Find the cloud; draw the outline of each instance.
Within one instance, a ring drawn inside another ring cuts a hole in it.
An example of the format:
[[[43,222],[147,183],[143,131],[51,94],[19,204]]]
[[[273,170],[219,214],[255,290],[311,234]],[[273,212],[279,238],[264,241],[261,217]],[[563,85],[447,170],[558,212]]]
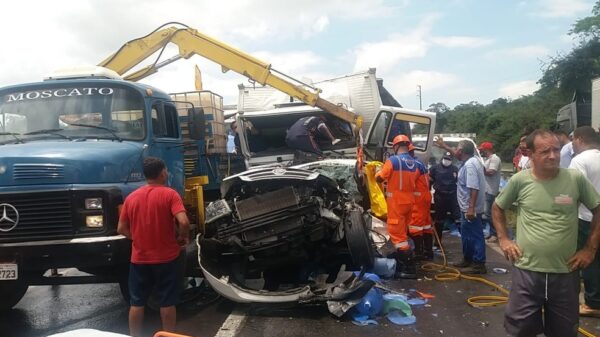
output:
[[[401,60],[425,57],[433,44],[449,48],[472,48],[484,46],[493,43],[493,39],[463,36],[432,36],[431,31],[435,22],[441,18],[441,14],[433,13],[424,17],[414,29],[407,32],[400,32],[391,34],[385,39],[380,41],[363,43],[354,48],[352,52],[356,58],[354,67],[354,71],[358,71],[374,67],[384,72],[393,69]]]
[[[253,56],[261,60],[268,61],[276,70],[290,74],[304,74],[312,69],[316,68],[325,61],[322,57],[311,51],[292,51],[280,53],[276,53],[265,51],[257,51],[252,53]]]
[[[475,37],[461,36],[447,36],[445,37],[432,37],[431,41],[435,44],[439,45],[443,47],[452,48],[458,48],[462,47],[467,48],[475,48],[490,45],[495,41],[492,39]]]
[[[531,58],[541,58],[549,55],[551,51],[546,47],[542,45],[530,45],[526,46],[502,49],[491,51],[485,54],[487,57],[496,58],[518,58],[522,59]]]
[[[532,13],[533,15],[545,18],[570,18],[575,17],[581,13],[590,12],[592,8],[592,4],[584,0],[540,0],[536,6],[537,7],[536,11]]]
[[[523,81],[515,82],[504,85],[500,88],[498,92],[499,96],[504,97],[508,97],[514,99],[516,99],[522,96],[531,94],[535,91],[539,89],[539,85],[533,80],[527,80]]]
[[[386,87],[391,91],[393,95],[403,96],[416,95],[417,89],[417,85],[421,85],[422,91],[427,92],[425,91],[450,87],[458,82],[458,77],[453,74],[434,71],[415,70],[401,75],[386,79]]]

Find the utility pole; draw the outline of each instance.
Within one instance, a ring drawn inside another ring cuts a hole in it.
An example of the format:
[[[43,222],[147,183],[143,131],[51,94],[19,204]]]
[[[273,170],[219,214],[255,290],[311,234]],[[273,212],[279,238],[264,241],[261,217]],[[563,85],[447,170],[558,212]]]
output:
[[[422,110],[422,94],[421,85],[417,85],[418,90],[418,94],[417,94],[419,98],[419,110]]]

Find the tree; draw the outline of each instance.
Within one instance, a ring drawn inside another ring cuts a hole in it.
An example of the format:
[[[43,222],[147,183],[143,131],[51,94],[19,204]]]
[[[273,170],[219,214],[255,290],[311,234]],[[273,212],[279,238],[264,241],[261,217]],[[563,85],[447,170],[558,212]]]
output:
[[[434,132],[437,133],[442,133],[441,130],[442,130],[446,127],[447,119],[445,113],[451,110],[450,109],[445,103],[439,102],[438,103],[434,103],[429,106],[426,111],[433,112],[437,113],[436,114],[436,126]]]
[[[600,76],[600,0],[598,0],[595,4],[592,10],[592,16],[577,20],[569,34],[577,36],[580,40],[580,44],[569,53],[565,55],[559,55],[550,59],[550,61],[546,66],[542,78],[538,81],[541,85],[543,90],[550,88],[559,88],[563,94],[571,94],[574,92],[586,93],[591,91],[591,80]]]
[[[592,10],[593,15],[582,19],[577,20],[569,34],[574,35],[579,35],[579,37],[585,40],[598,40],[600,37],[600,1],[597,1]]]

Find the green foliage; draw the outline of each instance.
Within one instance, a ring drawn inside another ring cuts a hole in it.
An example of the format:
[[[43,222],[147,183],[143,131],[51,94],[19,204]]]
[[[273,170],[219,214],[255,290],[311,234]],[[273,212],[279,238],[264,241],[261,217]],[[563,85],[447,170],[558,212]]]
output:
[[[510,162],[525,127],[540,128],[548,128],[554,123],[556,112],[567,100],[565,96],[561,96],[557,90],[549,90],[510,101],[504,98],[497,99],[488,105],[484,105],[474,102],[459,105],[443,115],[446,119],[446,125],[440,132],[447,133],[477,133],[476,142],[490,141],[494,143],[496,153],[506,162]]]

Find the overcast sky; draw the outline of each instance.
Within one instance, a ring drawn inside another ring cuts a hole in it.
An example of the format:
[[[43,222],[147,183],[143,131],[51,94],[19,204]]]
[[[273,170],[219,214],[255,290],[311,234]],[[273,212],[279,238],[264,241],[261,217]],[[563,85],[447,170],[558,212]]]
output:
[[[121,0],[33,1],[4,1],[0,13],[0,25],[5,36],[0,54],[0,86],[38,81],[56,69],[82,65],[95,65],[115,51],[126,41],[146,34],[162,24],[171,21],[182,22],[265,61],[275,68],[300,79],[309,78],[316,81],[375,67],[389,91],[406,107],[418,109],[417,84],[422,86],[423,109],[432,103],[443,102],[450,106],[475,101],[486,104],[499,97],[518,98],[537,89],[536,81],[541,77],[541,64],[551,56],[569,51],[575,43],[567,33],[576,19],[590,15],[594,0],[553,0],[499,1],[463,0],[382,1],[376,0],[238,0],[234,1],[168,0]],[[237,104],[237,85],[247,80],[236,73],[222,74],[219,66],[196,55],[189,60],[175,62],[142,81],[169,92],[194,90],[194,64],[202,68],[204,88],[221,94],[229,104]]]

